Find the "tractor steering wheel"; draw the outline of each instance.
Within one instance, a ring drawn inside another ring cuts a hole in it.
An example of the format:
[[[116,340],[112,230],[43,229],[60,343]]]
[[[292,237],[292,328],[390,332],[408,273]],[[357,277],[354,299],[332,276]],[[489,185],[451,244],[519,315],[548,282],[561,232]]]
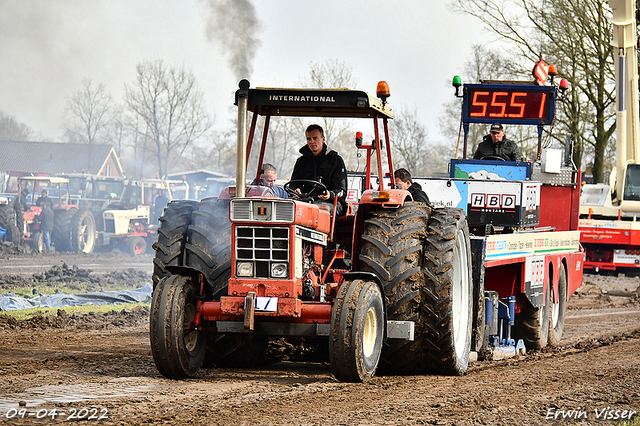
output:
[[[283,187],[288,194],[293,198],[297,198],[303,201],[307,201],[311,199],[312,195],[317,194],[321,194],[328,191],[328,190],[324,184],[318,181],[305,179],[296,179],[285,183]],[[298,189],[302,192],[298,193],[295,189]]]
[[[484,160],[491,160],[506,161],[505,159],[499,156],[491,155],[487,156],[484,156],[479,159]]]

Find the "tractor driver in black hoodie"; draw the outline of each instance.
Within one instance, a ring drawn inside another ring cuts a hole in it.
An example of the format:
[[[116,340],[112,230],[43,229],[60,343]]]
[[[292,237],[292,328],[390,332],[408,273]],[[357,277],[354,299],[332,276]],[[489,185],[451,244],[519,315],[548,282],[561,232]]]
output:
[[[346,211],[347,176],[344,162],[337,152],[327,148],[323,128],[316,124],[308,126],[305,133],[307,144],[299,150],[302,155],[296,162],[291,178],[292,181],[300,179],[311,180],[321,182],[328,189],[324,193],[312,195],[314,204],[327,205],[332,215],[334,201],[337,197],[337,207],[336,216],[342,216]]]

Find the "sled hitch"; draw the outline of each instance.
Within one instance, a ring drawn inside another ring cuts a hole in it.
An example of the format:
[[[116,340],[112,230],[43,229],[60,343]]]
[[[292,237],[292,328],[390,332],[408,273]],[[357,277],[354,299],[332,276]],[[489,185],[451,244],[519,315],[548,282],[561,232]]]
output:
[[[247,330],[254,330],[255,328],[254,315],[255,317],[255,310],[256,292],[249,292],[245,298],[244,309],[244,328]]]

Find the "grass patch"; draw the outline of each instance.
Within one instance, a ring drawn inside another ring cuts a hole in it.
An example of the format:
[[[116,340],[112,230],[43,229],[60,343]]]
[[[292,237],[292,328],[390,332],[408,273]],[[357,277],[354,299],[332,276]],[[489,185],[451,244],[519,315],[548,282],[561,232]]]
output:
[[[130,310],[138,306],[150,306],[150,304],[140,302],[138,303],[128,303],[113,305],[89,305],[58,308],[34,308],[2,312],[2,314],[8,315],[20,320],[29,319],[38,315],[47,316],[51,315],[53,316],[57,315],[58,310],[64,310],[68,314],[86,314],[90,312],[100,313],[98,312],[121,311],[124,309]]]
[[[0,290],[0,293],[13,293],[20,296],[25,296],[29,298],[37,297],[38,293],[46,295],[49,294],[63,293],[67,294],[92,293],[102,291],[109,291],[132,290],[145,286],[146,282],[141,282],[134,285],[127,283],[117,282],[119,283],[108,282],[99,284],[83,282],[58,282],[53,285],[45,282],[27,287],[21,286],[10,287]]]

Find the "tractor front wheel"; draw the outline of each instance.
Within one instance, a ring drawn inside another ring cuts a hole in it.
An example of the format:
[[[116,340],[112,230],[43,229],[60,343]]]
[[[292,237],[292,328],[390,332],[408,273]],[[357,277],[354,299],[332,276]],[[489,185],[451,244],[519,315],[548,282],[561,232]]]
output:
[[[43,233],[42,232],[38,232],[34,234],[32,243],[32,247],[36,252],[41,253],[45,251],[45,246],[44,242]]]
[[[150,314],[150,339],[152,354],[156,365],[160,373],[165,377],[172,379],[183,379],[196,373],[202,365],[206,348],[206,331],[196,329],[195,322],[199,292],[199,287],[193,278],[179,275],[171,275],[161,280],[154,290]]]
[[[329,349],[332,369],[335,377],[339,380],[347,382],[367,382],[374,376],[380,358],[384,336],[384,304],[380,290],[374,282],[362,280],[344,281],[341,286],[335,302],[331,320]]]
[[[147,242],[143,237],[139,236],[134,236],[128,240],[127,245],[127,251],[131,256],[137,256],[145,253],[147,249]]]

